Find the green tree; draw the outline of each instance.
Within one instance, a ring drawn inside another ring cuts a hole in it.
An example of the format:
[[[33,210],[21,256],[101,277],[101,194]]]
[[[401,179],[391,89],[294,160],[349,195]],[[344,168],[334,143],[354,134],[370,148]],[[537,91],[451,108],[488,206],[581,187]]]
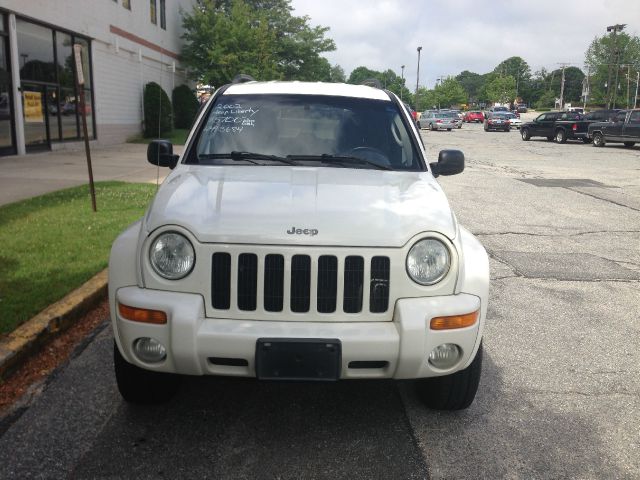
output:
[[[168,134],[172,131],[173,120],[172,119],[172,107],[168,96],[159,84],[151,82],[146,84],[143,92],[144,110],[144,137],[149,138],[154,138],[161,137]]]
[[[494,73],[504,76],[510,76],[514,78],[516,82],[515,94],[514,97],[519,96],[526,99],[530,94],[531,71],[529,66],[525,60],[518,56],[513,56],[499,63],[494,70]]]
[[[347,83],[357,85],[368,79],[374,78],[378,78],[381,74],[381,72],[375,71],[363,66],[359,66],[352,71],[349,76]]]
[[[533,105],[536,109],[549,108],[555,108],[555,103],[556,95],[550,90],[548,90],[543,92]]]
[[[229,82],[237,73],[247,73],[261,80],[279,79],[298,80],[329,80],[331,65],[319,54],[336,49],[333,40],[326,38],[327,27],[312,27],[308,25],[309,17],[293,17],[289,0],[198,0],[191,12],[183,13],[183,25],[185,32],[182,37],[185,41],[182,53],[183,58],[196,81],[217,86]]]
[[[405,81],[392,70],[388,69],[383,72],[372,70],[364,66],[360,66],[353,70],[350,75],[347,83],[354,84],[360,84],[366,80],[371,79],[377,79],[382,87],[391,91],[406,101],[411,98],[411,94],[405,85]]]
[[[530,105],[535,105],[548,91],[550,87],[550,82],[552,78],[549,72],[543,67],[538,71],[537,71],[532,75],[530,85],[529,95],[524,100]]]
[[[345,73],[343,69],[340,65],[335,65],[331,67],[330,72],[330,81],[336,83],[345,83],[346,81],[346,77]]]
[[[640,71],[640,37],[621,32],[617,36],[614,49],[613,37],[609,35],[594,38],[585,54],[585,63],[590,89],[590,103],[601,105],[607,105],[607,90],[609,75],[609,70],[611,66],[611,86],[617,92],[612,97],[616,106],[626,107],[627,102],[626,75],[630,69],[632,77],[635,72]],[[616,70],[616,63],[618,67],[618,82],[615,86]],[[630,67],[621,67],[621,65],[630,65]],[[617,50],[618,55],[614,54]]]
[[[199,103],[194,92],[186,85],[181,85],[173,89],[172,96],[172,104],[174,112],[174,124],[175,128],[186,129],[190,128],[197,114],[199,107]]]
[[[439,103],[439,99],[437,94],[434,89],[428,89],[425,87],[419,87],[418,92],[418,102],[417,107],[412,101],[411,106],[417,109],[417,111],[422,112],[428,109],[434,109],[438,108]]]
[[[567,67],[565,70],[565,82],[563,96],[564,103],[572,103],[579,102],[581,98],[583,80],[585,77],[584,73],[577,67]],[[557,69],[552,72],[549,84],[550,91],[555,95],[555,98],[560,98],[562,78],[562,69]]]
[[[450,76],[450,78],[445,79],[438,85],[434,89],[435,94],[439,105],[442,107],[449,107],[467,102],[467,95],[461,84],[454,78]]]
[[[486,88],[486,93],[489,101],[494,102],[503,103],[503,104],[512,102],[515,97],[515,89],[516,81],[512,76],[508,75],[509,76],[497,76],[487,83]]]
[[[484,83],[484,79],[482,75],[466,70],[456,76],[455,78],[465,91],[469,102],[474,103],[479,102],[479,95]]]

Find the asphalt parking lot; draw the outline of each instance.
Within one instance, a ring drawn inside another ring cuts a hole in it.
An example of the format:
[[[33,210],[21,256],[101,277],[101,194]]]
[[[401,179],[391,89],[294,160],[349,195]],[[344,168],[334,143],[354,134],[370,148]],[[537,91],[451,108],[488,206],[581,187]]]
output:
[[[640,478],[640,147],[628,149],[611,145],[604,148],[570,142],[560,145],[539,138],[524,143],[517,132],[484,132],[481,125],[464,125],[461,130],[422,133],[431,162],[442,148],[459,148],[466,154],[467,168],[463,174],[440,179],[460,222],[480,238],[491,256],[492,286],[485,340],[484,372],[475,403],[466,411],[454,413],[432,412],[419,405],[409,383],[381,382],[342,382],[328,386],[267,384],[235,379],[189,378],[179,395],[167,405],[138,409],[122,403],[112,372],[110,329],[101,329],[78,355],[52,378],[45,390],[17,420],[0,431],[0,478],[367,478],[495,479],[500,478],[572,478],[589,479]]]

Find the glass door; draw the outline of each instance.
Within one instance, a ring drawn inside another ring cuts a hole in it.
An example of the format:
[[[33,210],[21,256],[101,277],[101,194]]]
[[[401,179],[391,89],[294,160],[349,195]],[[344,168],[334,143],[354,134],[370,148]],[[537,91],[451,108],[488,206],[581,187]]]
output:
[[[0,155],[11,154],[15,153],[15,147],[12,112],[11,91],[11,78],[9,70],[8,49],[8,40],[4,33],[4,15],[0,13]]]
[[[25,138],[25,144],[27,151],[36,151],[50,148],[50,140],[48,120],[53,113],[48,111],[47,102],[47,98],[48,94],[46,86],[42,85],[22,83],[22,94]]]

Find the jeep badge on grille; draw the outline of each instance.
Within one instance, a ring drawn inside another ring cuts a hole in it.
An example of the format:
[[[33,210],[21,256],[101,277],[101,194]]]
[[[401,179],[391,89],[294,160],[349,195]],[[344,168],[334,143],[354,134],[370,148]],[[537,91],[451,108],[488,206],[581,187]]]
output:
[[[303,229],[297,228],[294,226],[292,226],[291,229],[286,231],[287,234],[292,235],[305,235],[314,236],[318,234],[318,230],[316,229]]]

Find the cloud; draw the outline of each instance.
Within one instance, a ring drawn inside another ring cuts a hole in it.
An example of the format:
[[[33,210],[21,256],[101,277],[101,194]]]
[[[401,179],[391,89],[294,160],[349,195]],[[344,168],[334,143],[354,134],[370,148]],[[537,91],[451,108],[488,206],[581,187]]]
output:
[[[550,70],[558,68],[560,63],[569,63],[582,69],[586,50],[595,37],[606,34],[606,26],[618,23],[628,23],[625,32],[640,36],[640,2],[636,0],[562,0],[559,10],[557,0],[536,0],[535,4],[502,0],[458,0],[454,2],[372,0],[291,0],[296,15],[309,15],[312,25],[330,26],[329,36],[336,42],[337,50],[326,55],[330,62],[342,66],[346,73],[361,65],[377,70],[390,68],[400,74],[402,65],[407,65],[404,72],[408,86],[416,86],[417,46],[422,46],[420,70],[420,85],[433,86],[437,77],[445,75],[456,75],[464,70],[485,73],[491,71],[502,61],[512,56],[521,56],[534,71],[544,67]]]

